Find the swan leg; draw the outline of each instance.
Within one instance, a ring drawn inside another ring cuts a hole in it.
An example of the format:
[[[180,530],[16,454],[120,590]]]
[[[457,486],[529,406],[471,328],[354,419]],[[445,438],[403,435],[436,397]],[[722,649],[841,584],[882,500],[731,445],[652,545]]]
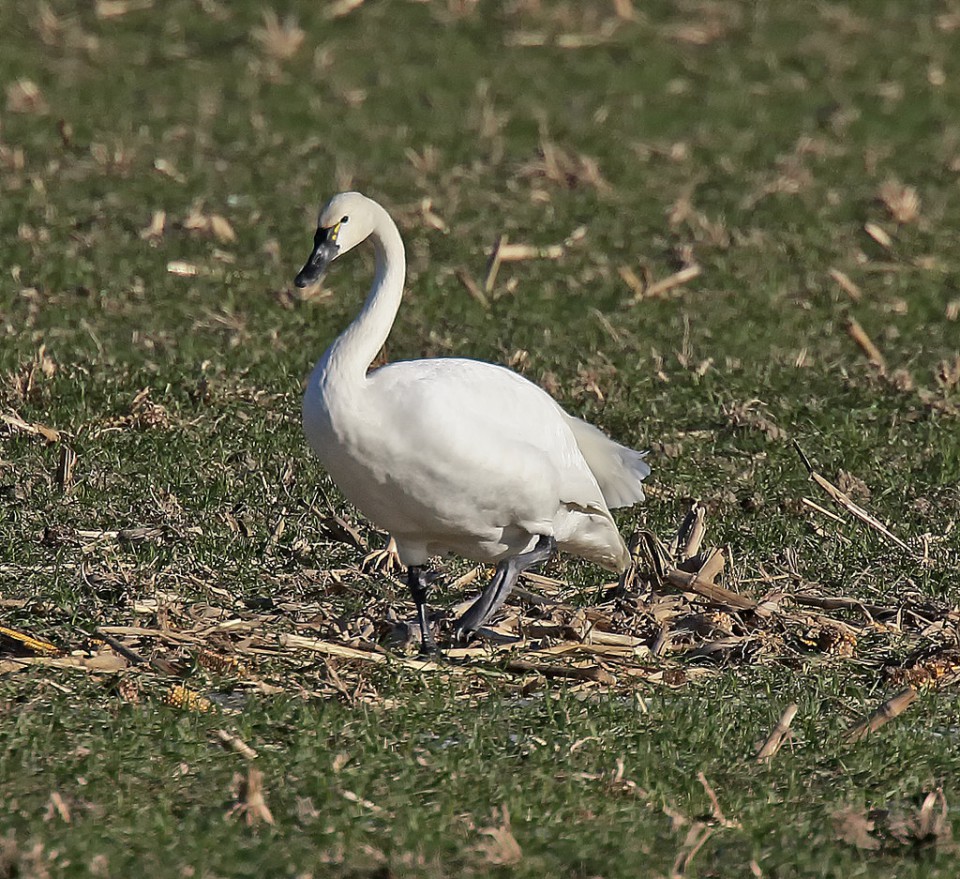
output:
[[[556,550],[556,540],[551,536],[541,536],[536,545],[532,550],[504,560],[497,565],[494,576],[478,598],[467,610],[456,623],[456,637],[458,641],[464,642],[499,609],[508,597],[521,573],[529,568],[549,559]]]
[[[437,649],[427,615],[426,598],[429,587],[429,577],[420,566],[410,566],[408,570],[408,579],[407,583],[416,607],[421,635],[421,653],[434,653]]]

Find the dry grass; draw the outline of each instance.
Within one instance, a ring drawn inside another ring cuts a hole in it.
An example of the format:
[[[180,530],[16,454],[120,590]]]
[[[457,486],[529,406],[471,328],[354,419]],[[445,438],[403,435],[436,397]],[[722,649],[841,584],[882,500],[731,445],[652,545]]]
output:
[[[949,732],[959,674],[956,421],[960,414],[954,248],[960,144],[947,110],[958,98],[950,61],[957,15],[850,3],[757,10],[712,0],[665,4],[447,0],[331,3],[297,12],[206,0],[163,9],[147,0],[112,0],[81,8],[17,0],[0,10],[0,186],[6,201],[0,318],[0,759],[4,819],[17,833],[0,841],[0,873],[118,875],[133,869],[224,875],[285,865],[315,874],[468,875],[493,868],[532,877],[576,868],[585,875],[680,874],[951,875],[950,812],[957,766]],[[451,648],[449,624],[489,572],[446,561],[432,606],[444,657],[419,659],[411,606],[395,562],[309,457],[298,426],[299,381],[356,309],[370,270],[361,259],[306,294],[291,287],[321,196],[347,186],[365,189],[396,211],[409,249],[409,293],[383,359],[457,354],[510,364],[625,443],[653,450],[649,503],[622,518],[637,564],[622,583],[564,558],[526,579],[490,630],[468,648]],[[807,474],[790,440],[812,457]]]
[[[367,671],[380,665],[448,679],[457,691],[473,696],[491,687],[525,691],[538,680],[573,682],[577,691],[632,689],[654,685],[675,688],[740,667],[774,663],[796,668],[849,662],[867,687],[909,685],[910,700],[921,689],[945,687],[960,679],[960,609],[918,594],[880,595],[869,601],[830,592],[802,577],[795,568],[760,567],[756,577],[736,568],[718,582],[729,558],[723,550],[701,548],[707,524],[704,507],[696,503],[668,544],[646,530],[633,534],[634,567],[618,582],[601,587],[599,600],[588,604],[570,597],[570,584],[541,574],[525,574],[508,610],[470,647],[448,647],[435,659],[410,656],[419,643],[412,606],[375,593],[347,619],[320,594],[308,603],[291,597],[297,582],[275,580],[269,610],[250,610],[217,589],[195,604],[185,601],[183,588],[158,590],[154,597],[135,600],[130,624],[96,626],[52,645],[24,630],[0,628],[0,675],[33,668],[73,669],[112,677],[117,698],[136,701],[148,696],[183,710],[210,711],[225,679],[238,692],[282,693],[378,705],[386,701]],[[918,565],[936,565],[929,534],[921,547],[910,547],[825,478],[810,471],[830,499],[864,525],[892,541]],[[162,528],[131,528],[112,531],[59,531],[48,540],[79,546],[81,553],[110,541],[129,542],[180,540],[185,536]],[[385,570],[371,573],[358,567],[306,573],[293,579],[322,577],[334,593],[358,579],[388,578],[402,595],[402,582]],[[898,714],[910,703],[901,696],[849,732],[854,741]],[[453,584],[472,593],[485,572],[476,567]],[[200,671],[210,677],[211,691],[206,696],[185,684]],[[442,641],[451,639],[450,621],[463,604],[437,618]],[[760,752],[768,759],[786,734],[788,720]],[[338,532],[354,547],[364,540],[343,521]],[[844,520],[804,498],[834,529]],[[30,601],[7,602],[8,607],[26,612]],[[855,491],[858,479],[845,472],[841,480]]]

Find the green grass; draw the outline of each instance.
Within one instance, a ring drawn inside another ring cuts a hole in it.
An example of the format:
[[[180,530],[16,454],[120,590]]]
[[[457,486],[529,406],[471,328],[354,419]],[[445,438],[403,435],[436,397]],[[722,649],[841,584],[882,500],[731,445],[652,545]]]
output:
[[[730,546],[741,577],[780,568],[789,549],[803,577],[839,594],[889,598],[912,590],[957,604],[960,387],[936,376],[960,354],[956,244],[960,157],[958,37],[948,10],[903,2],[830,4],[637,3],[638,19],[610,28],[612,3],[370,2],[335,20],[318,4],[291,4],[306,39],[289,60],[272,58],[256,38],[261,4],[175,1],[102,19],[85,3],[13,0],[0,8],[0,411],[65,432],[59,444],[0,425],[0,622],[75,648],[94,624],[133,625],[138,602],[164,593],[223,606],[264,597],[324,604],[352,619],[372,600],[398,604],[403,595],[389,579],[356,575],[347,591],[331,588],[328,571],[358,565],[361,551],[323,535],[322,516],[355,518],[301,440],[299,390],[309,368],[358,307],[372,264],[360,256],[337,264],[324,297],[297,298],[290,282],[308,251],[318,202],[349,184],[382,201],[401,220],[410,262],[407,296],[387,348],[390,359],[454,354],[510,363],[554,388],[562,404],[653,455],[651,501],[620,519],[667,535],[693,496],[708,503],[711,544]],[[646,711],[630,695],[541,684],[528,693],[496,676],[462,689],[453,679],[379,670],[367,678],[367,702],[293,695],[325,673],[316,663],[267,667],[289,695],[246,695],[239,714],[187,714],[166,705],[153,678],[136,706],[118,698],[111,680],[43,667],[0,676],[0,875],[254,875],[669,875],[689,827],[674,828],[664,806],[694,820],[711,814],[701,770],[736,828],[718,826],[688,867],[690,876],[747,875],[753,860],[766,876],[955,876],[958,858],[944,847],[901,845],[878,824],[883,848],[865,851],[836,838],[831,817],[836,809],[908,810],[938,786],[957,805],[956,693],[927,694],[906,716],[856,748],[839,743],[846,725],[888,695],[871,656],[859,664],[729,668],[678,690],[640,688]],[[828,477],[845,468],[868,483],[870,509],[912,543],[929,533],[931,563],[924,568],[853,525],[838,530],[801,509],[798,499],[814,494],[790,441],[795,438]],[[488,311],[466,294],[455,271],[480,279],[495,236],[548,246],[582,226],[587,234],[560,259],[505,265]],[[242,759],[212,743],[217,728],[231,728],[258,750],[274,827],[225,819]],[[670,296],[633,303],[619,267],[664,279],[687,253],[703,274]],[[796,745],[764,769],[748,758],[788,702],[799,702]],[[504,805],[523,856],[514,865],[494,866],[482,846]],[[581,163],[560,183],[539,173],[542,146],[594,160],[606,185],[592,184]],[[898,225],[877,196],[891,178],[917,188],[920,217]],[[68,529],[111,530],[150,525],[165,528],[165,539],[123,543],[74,539]],[[144,388],[166,414],[162,424],[109,429]],[[853,315],[881,349],[894,380],[879,377],[845,332]],[[228,219],[234,242],[183,228],[192,208]],[[774,439],[730,414],[751,400],[788,435]],[[598,572],[564,561],[552,569],[591,596]],[[63,492],[54,476],[64,443],[76,452],[75,486]],[[841,269],[863,292],[854,302],[828,274]],[[421,221],[423,198],[450,228],[446,235]],[[160,209],[168,225],[157,241],[140,236]],[[21,79],[39,87],[41,104],[22,106]],[[877,223],[894,239],[887,251],[863,231]],[[70,805],[69,823],[47,808],[54,791]],[[598,37],[599,45],[563,48],[568,34]],[[199,267],[193,278],[166,271],[178,259]],[[231,686],[196,675],[213,692]]]

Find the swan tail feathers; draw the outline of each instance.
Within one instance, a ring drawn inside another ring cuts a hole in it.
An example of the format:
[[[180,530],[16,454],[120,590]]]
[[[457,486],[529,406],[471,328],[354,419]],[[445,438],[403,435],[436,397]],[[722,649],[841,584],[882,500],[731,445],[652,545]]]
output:
[[[631,506],[645,499],[642,483],[650,474],[651,470],[645,459],[647,453],[634,450],[615,442],[600,430],[586,422],[568,415],[569,422],[580,450],[599,486],[607,507],[613,509]]]

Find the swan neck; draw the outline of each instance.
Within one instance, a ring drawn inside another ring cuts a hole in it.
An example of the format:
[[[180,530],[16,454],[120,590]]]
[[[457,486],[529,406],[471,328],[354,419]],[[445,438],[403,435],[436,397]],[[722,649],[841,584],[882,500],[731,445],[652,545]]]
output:
[[[363,382],[368,369],[386,341],[395,319],[402,297],[406,266],[403,242],[396,226],[385,210],[377,205],[375,225],[369,237],[375,248],[375,276],[362,309],[357,317],[331,347],[328,370],[338,372],[338,381]]]

